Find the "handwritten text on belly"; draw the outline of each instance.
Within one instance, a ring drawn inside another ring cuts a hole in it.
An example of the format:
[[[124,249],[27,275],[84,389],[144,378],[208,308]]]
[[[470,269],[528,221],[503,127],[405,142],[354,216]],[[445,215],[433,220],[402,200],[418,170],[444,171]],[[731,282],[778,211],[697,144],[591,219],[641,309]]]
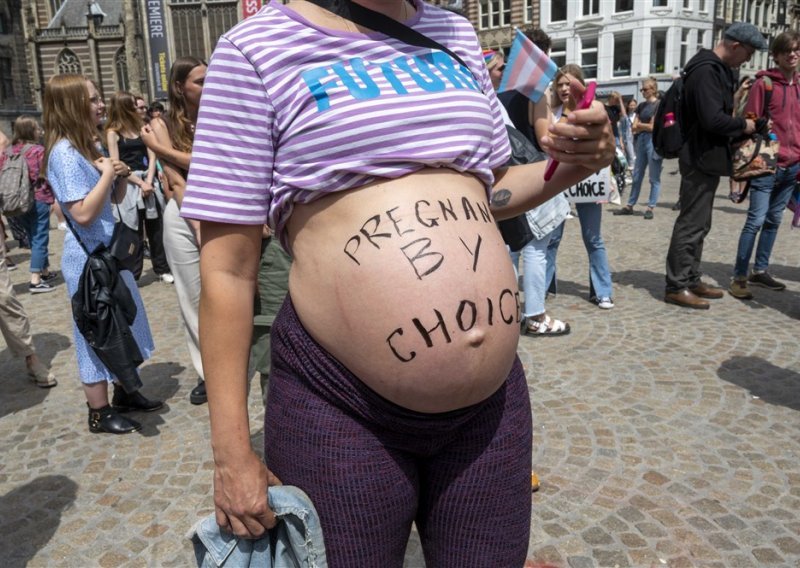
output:
[[[436,246],[436,229],[446,224],[457,223],[462,227],[493,225],[494,221],[487,204],[481,201],[470,201],[466,196],[458,200],[419,200],[410,207],[413,213],[394,207],[368,217],[357,231],[344,242],[343,251],[347,258],[360,267],[369,262],[370,252],[394,250],[399,251],[408,263],[416,279],[422,280],[430,277],[443,267],[456,271],[466,261],[468,271],[478,273],[481,248],[484,241],[480,233],[472,237],[458,237],[465,253],[456,259],[450,252],[450,259]],[[468,332],[481,322],[490,325],[514,325],[520,322],[520,303],[518,291],[505,288],[490,297],[459,299],[445,309],[433,308],[432,315],[412,318],[410,327],[397,326],[387,337],[386,342],[393,355],[402,362],[411,362],[419,353],[411,347],[400,347],[414,342],[411,336],[418,336],[427,349],[441,343],[452,344],[454,333]]]

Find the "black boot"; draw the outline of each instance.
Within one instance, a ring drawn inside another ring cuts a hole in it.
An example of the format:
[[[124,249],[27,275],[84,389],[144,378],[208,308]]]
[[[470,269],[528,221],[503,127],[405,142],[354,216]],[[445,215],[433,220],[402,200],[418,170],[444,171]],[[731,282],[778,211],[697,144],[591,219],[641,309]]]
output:
[[[199,405],[207,403],[207,398],[206,387],[205,382],[201,379],[198,383],[196,387],[190,392],[190,403],[194,405]]]
[[[135,421],[121,415],[112,406],[108,405],[99,409],[93,409],[89,406],[88,423],[90,432],[95,433],[125,434],[134,432],[141,429],[141,424]]]
[[[114,392],[112,400],[112,405],[120,412],[138,411],[149,412],[163,408],[163,401],[150,400],[143,396],[139,390],[132,393],[126,393],[124,389],[115,383],[114,386]]]

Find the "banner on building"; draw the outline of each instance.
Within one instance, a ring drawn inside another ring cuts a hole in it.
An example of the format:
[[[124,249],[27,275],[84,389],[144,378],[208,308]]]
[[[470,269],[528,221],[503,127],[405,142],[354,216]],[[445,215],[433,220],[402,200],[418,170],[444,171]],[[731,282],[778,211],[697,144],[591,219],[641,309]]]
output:
[[[243,20],[257,13],[261,9],[262,5],[262,0],[242,0]]]
[[[610,168],[607,167],[593,174],[575,185],[568,188],[565,193],[569,201],[573,203],[585,203],[608,202],[610,197],[611,190],[610,181]]]
[[[164,0],[146,0],[146,10],[147,32],[150,54],[150,62],[154,95],[156,99],[166,98],[168,94],[168,80],[171,63],[169,57],[168,42],[166,32]]]

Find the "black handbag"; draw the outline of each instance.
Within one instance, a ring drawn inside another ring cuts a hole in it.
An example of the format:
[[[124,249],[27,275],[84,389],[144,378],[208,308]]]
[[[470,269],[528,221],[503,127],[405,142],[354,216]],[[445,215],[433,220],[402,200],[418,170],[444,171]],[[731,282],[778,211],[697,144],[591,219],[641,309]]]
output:
[[[520,250],[535,238],[528,222],[526,214],[523,214],[497,222],[502,238],[513,253]],[[506,127],[511,148],[511,155],[506,166],[526,164],[546,160],[546,155],[540,151],[520,132],[516,128],[507,125]]]
[[[141,239],[137,231],[129,227],[122,221],[117,221],[115,225],[111,241],[108,248],[110,254],[116,260],[120,270],[127,270],[134,272],[139,249],[142,245]]]

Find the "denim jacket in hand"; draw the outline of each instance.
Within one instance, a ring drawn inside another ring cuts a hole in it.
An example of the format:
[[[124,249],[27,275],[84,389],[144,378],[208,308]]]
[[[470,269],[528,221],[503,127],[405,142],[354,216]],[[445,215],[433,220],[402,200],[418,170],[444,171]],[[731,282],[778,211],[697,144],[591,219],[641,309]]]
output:
[[[258,539],[244,539],[220,530],[213,513],[198,522],[187,535],[193,543],[198,568],[242,568],[249,567],[270,568],[328,568],[322,532],[317,513],[309,497],[299,488],[291,486],[273,486],[268,488],[269,505],[278,519],[277,525]]]

